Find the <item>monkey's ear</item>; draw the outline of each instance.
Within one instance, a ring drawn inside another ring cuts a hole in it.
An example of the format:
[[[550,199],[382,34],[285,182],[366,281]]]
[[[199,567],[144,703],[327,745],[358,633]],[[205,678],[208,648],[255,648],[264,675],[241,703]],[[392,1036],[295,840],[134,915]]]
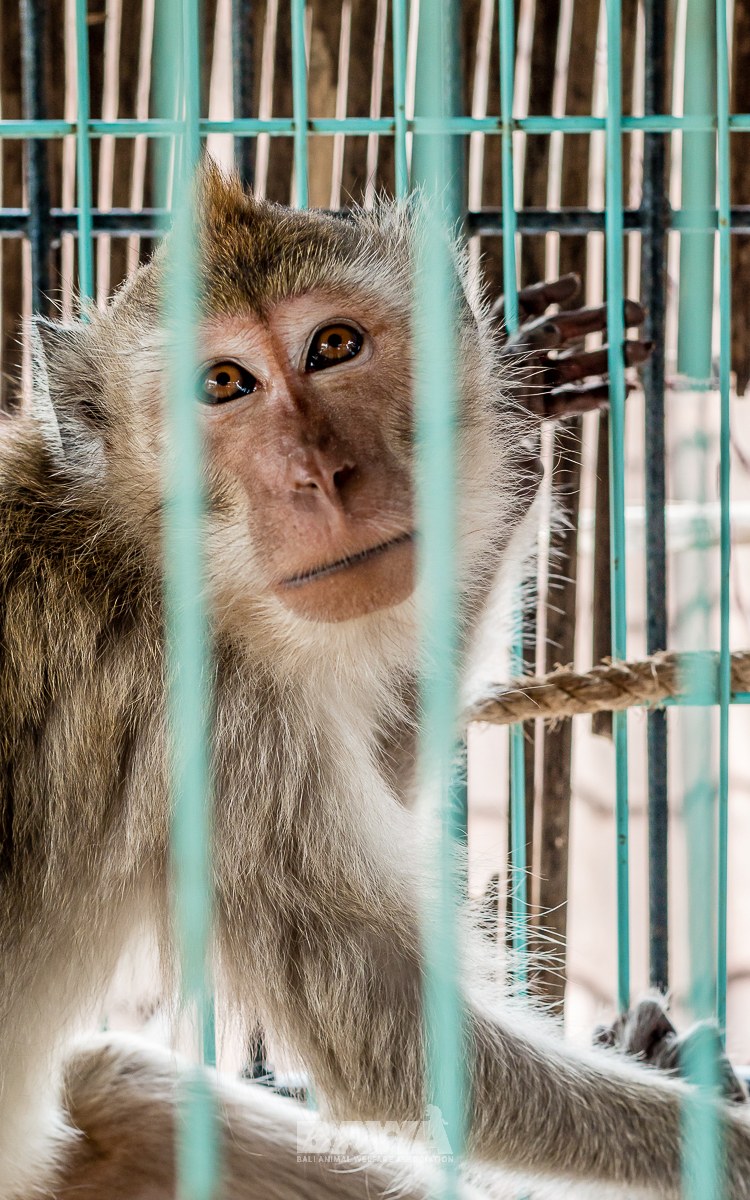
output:
[[[54,329],[53,323],[38,315],[32,318],[30,330],[32,379],[31,383],[31,411],[45,446],[56,458],[63,457],[63,446],[60,427],[51,398],[49,376],[44,342],[46,331]]]
[[[46,446],[54,455],[96,474],[100,473],[102,452],[101,431],[92,419],[92,401],[87,394],[87,343],[82,334],[86,327],[80,323],[64,326],[37,315],[31,324],[32,368],[32,411]]]

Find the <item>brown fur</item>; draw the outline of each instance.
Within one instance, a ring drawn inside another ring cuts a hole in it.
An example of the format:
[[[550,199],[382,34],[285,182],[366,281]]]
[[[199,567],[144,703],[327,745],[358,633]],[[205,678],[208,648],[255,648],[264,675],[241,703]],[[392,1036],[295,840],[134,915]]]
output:
[[[161,567],[164,353],[158,326],[162,253],[101,312],[67,330],[40,326],[33,412],[3,426],[0,532],[0,1199],[39,1187],[63,1197],[160,1197],[170,1194],[175,1065],[112,1043],[78,1051],[59,1086],[85,1139],[73,1135],[56,1099],[61,1045],[86,1005],[96,1001],[133,926],[151,920],[169,940],[165,881],[169,831]],[[299,1051],[333,1114],[350,1119],[419,1121],[423,1106],[422,970],[417,913],[427,888],[421,827],[404,804],[413,757],[417,611],[414,598],[361,619],[328,625],[303,620],[255,594],[259,555],[231,481],[209,465],[210,503],[206,523],[216,670],[214,735],[214,870],[219,978],[236,1011],[253,1025],[259,1018]],[[473,983],[467,986],[466,1060],[471,1082],[469,1148],[477,1158],[534,1174],[678,1194],[681,1085],[597,1054],[568,1050],[544,1023],[508,1002],[498,1007]],[[362,297],[408,322],[413,255],[420,222],[397,207],[345,221],[275,208],[243,195],[237,184],[209,171],[204,185],[202,238],[204,299],[209,314],[263,319],[276,302],[314,289]],[[463,501],[458,569],[464,643],[471,650],[497,570],[517,571],[528,537],[522,522],[534,487],[524,478],[523,425],[505,394],[495,345],[481,299],[467,295],[460,314],[465,346],[459,454]],[[296,1163],[288,1107],[232,1089],[221,1102],[227,1154],[223,1179],[226,1197],[384,1195],[391,1184],[416,1200],[430,1186],[426,1176],[386,1166],[354,1175]],[[728,1114],[731,1200],[750,1197],[750,1128]],[[390,448],[404,433],[401,417],[382,434]],[[410,405],[410,396],[398,391],[393,405]],[[466,975],[481,977],[479,958]]]

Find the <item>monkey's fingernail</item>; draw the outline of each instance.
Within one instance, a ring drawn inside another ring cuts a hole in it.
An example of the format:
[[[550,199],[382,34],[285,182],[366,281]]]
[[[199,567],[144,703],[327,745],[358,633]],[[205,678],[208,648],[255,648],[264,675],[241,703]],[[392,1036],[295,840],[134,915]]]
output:
[[[645,319],[645,311],[642,305],[632,300],[626,299],[624,303],[624,317],[626,326],[638,325],[642,324]]]

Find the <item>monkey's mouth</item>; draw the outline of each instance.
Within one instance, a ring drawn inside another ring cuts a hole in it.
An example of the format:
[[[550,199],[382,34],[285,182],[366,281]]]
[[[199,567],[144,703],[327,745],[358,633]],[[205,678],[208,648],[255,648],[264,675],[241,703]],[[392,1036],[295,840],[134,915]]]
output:
[[[408,531],[368,549],[363,550],[327,564],[305,571],[281,581],[280,586],[286,588],[296,588],[301,587],[310,582],[326,578],[337,573],[362,564],[394,548],[413,542],[414,538],[414,531]]]

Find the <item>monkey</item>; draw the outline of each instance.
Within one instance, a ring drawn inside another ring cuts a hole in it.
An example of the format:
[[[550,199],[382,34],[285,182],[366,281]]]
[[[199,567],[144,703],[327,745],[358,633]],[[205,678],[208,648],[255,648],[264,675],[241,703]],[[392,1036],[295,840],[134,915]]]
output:
[[[432,886],[419,815],[411,803],[418,727],[419,611],[411,311],[421,224],[418,205],[386,204],[347,220],[270,205],[207,164],[198,193],[201,321],[194,401],[204,447],[206,593],[211,637],[212,880],[216,986],[250,1031],[260,1022],[299,1055],[333,1121],[420,1123],[426,1106],[420,913]],[[107,1034],[73,1037],[99,1001],[124,946],[145,927],[156,931],[167,978],[175,977],[169,900],[170,756],[163,577],[168,374],[162,304],[167,248],[163,244],[106,306],[67,324],[36,321],[31,404],[2,425],[0,480],[0,1200],[166,1197],[174,1194],[174,1126],[183,1067],[156,1049]],[[464,973],[467,1153],[481,1174],[466,1177],[464,1197],[515,1195],[518,1177],[548,1181],[553,1190],[614,1187],[627,1195],[677,1196],[681,1184],[680,1115],[687,1085],[595,1049],[569,1047],[543,1018],[483,984],[488,947],[467,928]],[[460,521],[456,569],[459,645],[467,668],[498,589],[516,576],[528,551],[538,476],[528,469],[529,416],[509,396],[503,354],[485,298],[470,282],[457,252]],[[435,1194],[432,1167],[378,1159],[354,1171],[297,1159],[299,1123],[324,1121],[258,1087],[215,1078],[223,1197],[240,1200]],[[728,1197],[750,1198],[750,1126],[740,1111],[725,1110]]]

